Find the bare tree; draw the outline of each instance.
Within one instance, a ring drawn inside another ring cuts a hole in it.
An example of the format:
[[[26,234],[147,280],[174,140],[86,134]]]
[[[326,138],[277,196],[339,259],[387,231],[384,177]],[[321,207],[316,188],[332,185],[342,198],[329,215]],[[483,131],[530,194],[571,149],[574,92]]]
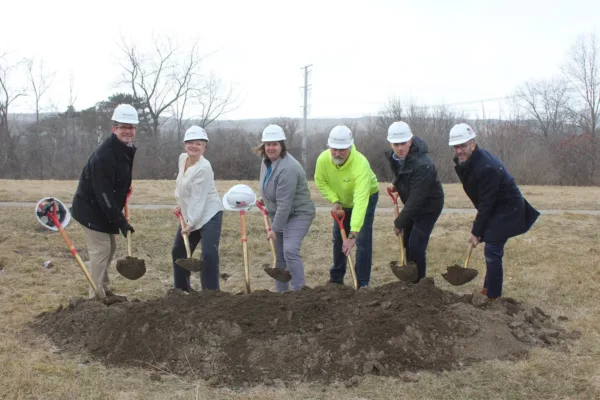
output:
[[[201,108],[201,112],[199,120],[200,126],[205,127],[212,123],[221,116],[234,110],[237,108],[237,99],[232,86],[227,87],[220,78],[211,71],[204,84],[194,91],[194,98]]]
[[[600,103],[600,62],[599,58],[600,54],[599,43],[595,33],[591,33],[587,36],[582,34],[576,40],[569,50],[567,63],[563,66],[563,72],[570,83],[579,95],[584,104],[585,112],[581,113],[582,124],[582,128],[594,137],[598,136],[599,122],[598,124]]]
[[[50,72],[44,71],[44,64],[43,60],[36,62],[32,57],[26,61],[29,82],[31,85],[34,97],[34,104],[36,116],[36,124],[39,124],[40,102],[42,98],[51,85],[55,76],[55,72]]]
[[[151,136],[154,141],[158,141],[161,117],[174,103],[186,96],[197,81],[197,70],[202,60],[198,53],[197,42],[194,42],[188,52],[182,55],[180,50],[170,39],[164,40],[155,37],[153,53],[149,55],[141,53],[135,44],[129,44],[122,40],[121,49],[125,56],[121,63],[124,72],[121,82],[130,85],[133,92],[134,97],[143,99],[145,108],[141,110],[142,117],[148,120]]]
[[[394,122],[402,120],[406,115],[405,110],[400,99],[395,97],[390,97],[388,101],[384,107],[379,113],[376,124],[379,129],[387,132],[388,127]]]
[[[570,109],[569,84],[564,80],[558,79],[554,79],[549,81],[543,80],[526,82],[517,89],[515,95],[518,100],[519,106],[531,117],[535,120],[543,137],[547,139],[550,135],[561,133],[564,129],[569,117]]]
[[[26,87],[18,88],[11,87],[10,80],[10,73],[16,69],[21,67],[23,62],[10,63],[7,59],[7,52],[0,55],[0,143],[3,143],[0,147],[0,169],[7,163],[11,166],[12,172],[18,175],[19,174],[16,148],[19,137],[15,138],[11,137],[8,117],[9,117],[9,108],[18,98],[26,95]]]

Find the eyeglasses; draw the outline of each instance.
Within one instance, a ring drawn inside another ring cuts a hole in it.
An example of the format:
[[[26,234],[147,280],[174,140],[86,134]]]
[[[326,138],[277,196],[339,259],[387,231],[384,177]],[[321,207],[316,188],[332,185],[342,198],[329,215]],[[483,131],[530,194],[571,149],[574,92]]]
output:
[[[452,146],[454,147],[452,148],[456,150],[461,149],[465,149],[471,145],[469,144],[473,143],[470,141],[462,144]]]
[[[136,126],[130,125],[119,125],[115,127],[117,128],[126,131],[132,131],[136,130]]]

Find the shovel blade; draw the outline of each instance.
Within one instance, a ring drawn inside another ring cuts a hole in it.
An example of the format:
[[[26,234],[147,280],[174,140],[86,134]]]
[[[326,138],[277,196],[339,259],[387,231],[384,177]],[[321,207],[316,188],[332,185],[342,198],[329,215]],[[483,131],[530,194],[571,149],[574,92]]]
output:
[[[145,260],[134,257],[126,256],[126,258],[121,260],[117,261],[116,269],[122,276],[130,280],[136,280],[140,278],[145,275],[146,269],[145,264]]]
[[[263,264],[263,270],[272,278],[278,281],[285,283],[290,281],[292,277],[290,272],[281,268],[278,268],[270,267],[269,264],[265,264],[264,266]]]
[[[454,286],[459,286],[467,283],[471,281],[477,277],[478,273],[476,269],[469,268],[465,268],[456,264],[451,266],[447,267],[447,272],[442,274],[445,280]]]
[[[401,265],[396,261],[391,261],[389,265],[394,275],[400,280],[406,283],[416,283],[418,276],[418,271],[417,267],[415,263],[411,261],[406,265]]]
[[[201,272],[204,266],[204,261],[192,258],[185,258],[183,259],[177,259],[175,262],[177,265],[191,272]]]

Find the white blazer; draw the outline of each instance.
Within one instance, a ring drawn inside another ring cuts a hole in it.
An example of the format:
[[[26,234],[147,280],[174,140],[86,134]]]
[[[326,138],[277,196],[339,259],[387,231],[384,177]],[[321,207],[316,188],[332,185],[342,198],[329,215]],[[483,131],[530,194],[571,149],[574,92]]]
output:
[[[199,161],[185,171],[185,165],[188,158],[187,153],[182,153],[179,158],[178,167],[179,169],[176,181],[175,196],[177,202],[181,210],[185,222],[192,227],[192,231],[200,229],[218,212],[223,210],[222,202],[216,189],[214,178],[214,174],[210,163],[205,157],[201,156]]]

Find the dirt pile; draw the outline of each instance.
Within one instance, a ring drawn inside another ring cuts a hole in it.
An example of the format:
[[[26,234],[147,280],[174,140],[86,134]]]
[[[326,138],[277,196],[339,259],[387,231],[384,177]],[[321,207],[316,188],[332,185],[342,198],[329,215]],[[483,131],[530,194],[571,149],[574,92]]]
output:
[[[237,386],[282,381],[322,381],[345,380],[365,374],[398,376],[404,372],[424,370],[437,371],[459,368],[475,361],[489,359],[517,359],[526,356],[530,347],[557,345],[577,336],[559,327],[553,319],[538,308],[530,308],[508,298],[490,303],[476,295],[461,296],[439,289],[428,279],[414,286],[397,282],[356,292],[350,287],[334,285],[281,294],[263,291],[240,295],[223,292],[202,292],[185,295],[175,292],[156,300],[118,303],[108,306],[98,302],[80,299],[72,301],[67,307],[41,314],[32,325],[35,330],[46,335],[61,348],[69,352],[87,354],[109,365],[125,365],[155,368],[176,374],[209,380],[213,384]]]

